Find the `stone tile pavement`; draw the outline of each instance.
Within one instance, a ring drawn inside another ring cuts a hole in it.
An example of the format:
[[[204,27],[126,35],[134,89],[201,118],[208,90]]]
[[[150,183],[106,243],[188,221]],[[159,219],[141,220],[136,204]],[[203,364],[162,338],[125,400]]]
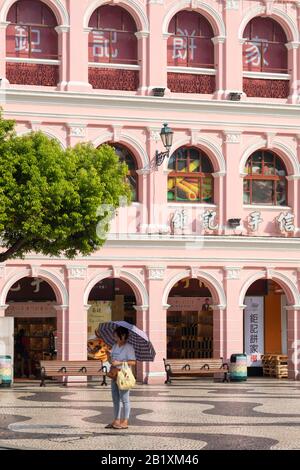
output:
[[[154,386],[138,385],[131,393],[132,410],[131,425],[128,430],[116,431],[103,428],[111,420],[112,408],[109,386],[105,388],[98,385],[64,387],[53,383],[41,389],[37,383],[17,384],[11,389],[0,389],[0,448],[12,447],[22,449],[61,450],[98,449],[102,450],[137,449],[145,450],[256,449],[300,449],[300,382],[261,378],[251,378],[245,383],[214,383],[212,379],[207,379],[184,381],[178,380],[169,385]]]

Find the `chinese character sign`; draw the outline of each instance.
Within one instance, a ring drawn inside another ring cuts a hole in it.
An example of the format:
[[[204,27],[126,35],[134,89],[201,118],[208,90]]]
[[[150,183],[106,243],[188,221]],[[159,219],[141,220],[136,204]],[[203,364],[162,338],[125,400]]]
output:
[[[104,63],[137,64],[137,47],[136,26],[134,21],[130,14],[120,7],[105,5],[96,10],[92,16],[89,23],[89,27],[93,29],[89,35],[89,62],[96,63]]]
[[[247,365],[253,367],[261,367],[261,355],[264,354],[264,297],[251,297],[245,296],[245,303],[246,306],[245,311],[244,336],[245,352],[247,355]]]
[[[214,49],[212,41],[213,34],[212,29],[208,21],[197,12],[181,11],[171,20],[169,27],[170,36],[168,40],[168,65],[210,68],[214,67]]]
[[[279,229],[282,232],[292,233],[295,232],[294,217],[295,217],[293,213],[287,212],[282,212],[276,219]]]
[[[9,22],[6,32],[6,52],[8,57],[32,58],[47,59],[58,59],[58,35],[55,29],[57,22],[55,16],[47,6],[38,2],[31,0],[25,1],[21,0],[13,5],[9,11],[7,18]]]
[[[243,56],[244,70],[249,71],[264,71],[274,73],[287,73],[287,50],[285,46],[287,39],[285,34],[281,26],[277,22],[270,18],[256,17],[248,23],[243,36],[246,40],[243,46]]]

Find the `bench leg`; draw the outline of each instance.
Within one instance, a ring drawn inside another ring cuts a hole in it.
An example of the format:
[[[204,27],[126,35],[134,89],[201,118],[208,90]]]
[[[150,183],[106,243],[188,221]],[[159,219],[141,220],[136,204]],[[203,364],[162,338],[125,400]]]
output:
[[[223,383],[227,382],[228,383],[229,383],[228,372],[227,371],[225,372],[224,373]]]
[[[103,379],[101,385],[102,386],[107,386],[107,384],[106,375],[103,375]]]
[[[166,377],[165,384],[171,384],[171,380],[169,371],[167,369],[166,373]]]

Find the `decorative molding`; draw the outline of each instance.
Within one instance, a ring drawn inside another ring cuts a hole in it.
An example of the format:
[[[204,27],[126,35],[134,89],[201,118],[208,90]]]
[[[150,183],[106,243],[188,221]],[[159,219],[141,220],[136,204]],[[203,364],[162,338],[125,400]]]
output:
[[[296,41],[292,41],[290,42],[285,44],[286,48],[289,50],[294,50],[299,48],[300,46],[300,42]]]
[[[69,137],[73,137],[84,138],[86,135],[86,125],[84,124],[70,124],[72,123],[68,124],[67,125],[69,132]]]
[[[241,137],[242,133],[241,132],[229,131],[224,131],[223,133],[225,138],[224,141],[226,143],[230,143],[237,144],[241,142]]]
[[[149,127],[147,128],[148,134],[148,140],[150,141],[159,142],[161,140],[160,135],[160,130],[162,130],[158,127]]]
[[[223,268],[226,274],[225,275],[225,279],[228,280],[239,280],[240,278],[241,271],[241,267],[229,266],[228,268],[227,266]]]
[[[196,145],[197,145],[199,133],[201,131],[198,129],[190,129],[190,135],[191,141],[191,145],[195,146]]]
[[[276,133],[268,132],[265,134],[267,146],[268,148],[272,148],[273,147],[273,143],[276,136]]]
[[[67,267],[68,275],[68,279],[85,279],[86,277],[87,268],[86,267],[78,266],[73,266],[71,267]]]
[[[207,4],[207,2],[199,0],[174,0],[172,4],[170,4],[163,20],[163,28],[162,26],[163,33],[167,33],[170,21],[178,11],[188,8],[191,8],[195,10],[198,9],[206,15],[211,22],[213,26],[214,31],[215,35],[226,36],[226,30],[224,22],[222,17],[220,13],[212,6]]]
[[[216,36],[212,38],[211,39],[214,45],[221,44],[225,43],[226,37],[227,36]]]
[[[225,9],[228,10],[238,10],[239,8],[239,0],[225,0]]]
[[[136,36],[138,40],[144,38],[148,38],[150,34],[149,31],[139,31],[135,33],[135,37]]]
[[[69,18],[69,14],[66,8],[63,4],[61,0],[57,0],[53,1],[43,0],[45,4],[46,3],[56,16],[57,22],[63,26],[69,26],[70,22]],[[15,3],[15,0],[5,0],[2,6],[1,5],[0,16],[0,21],[1,23],[6,22],[6,18],[9,10],[11,6]]]
[[[119,141],[121,137],[122,129],[123,127],[120,125],[114,125],[112,126],[113,134],[113,138],[114,142],[118,142]]]
[[[40,268],[40,265],[30,265],[31,273],[31,277],[38,277],[39,272]]]
[[[150,280],[162,280],[164,279],[165,271],[165,266],[148,266],[146,267],[147,273],[147,279]]]
[[[0,264],[0,278],[4,278],[5,276],[5,266],[6,268],[5,264]]]
[[[201,268],[192,266],[190,268],[190,277],[192,278],[196,278],[197,280],[198,276],[199,270]]]
[[[112,271],[114,279],[115,278],[120,278],[121,274],[121,272],[122,266],[112,266]]]
[[[147,15],[146,10],[140,1],[134,0],[127,0],[124,3],[125,8],[131,13],[133,17],[136,21],[138,29],[142,31],[149,31],[149,21]],[[86,29],[89,25],[89,21],[94,11],[103,4],[108,4],[107,0],[96,0],[90,4],[86,10],[83,19],[83,24]],[[119,1],[114,3],[120,3]]]
[[[58,34],[67,33],[70,31],[70,26],[66,25],[60,25],[55,27],[55,30]]]
[[[148,311],[149,309],[149,305],[135,305],[134,308],[137,311]]]

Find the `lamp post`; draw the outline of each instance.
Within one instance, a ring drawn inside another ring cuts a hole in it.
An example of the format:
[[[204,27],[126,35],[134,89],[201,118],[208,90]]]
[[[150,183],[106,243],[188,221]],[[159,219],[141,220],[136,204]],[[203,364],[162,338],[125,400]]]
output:
[[[161,128],[160,136],[163,144],[166,150],[167,151],[161,152],[156,151],[155,157],[156,165],[157,166],[161,166],[165,159],[165,158],[169,158],[170,154],[170,149],[172,146],[174,133],[167,123],[164,123],[162,130]]]

